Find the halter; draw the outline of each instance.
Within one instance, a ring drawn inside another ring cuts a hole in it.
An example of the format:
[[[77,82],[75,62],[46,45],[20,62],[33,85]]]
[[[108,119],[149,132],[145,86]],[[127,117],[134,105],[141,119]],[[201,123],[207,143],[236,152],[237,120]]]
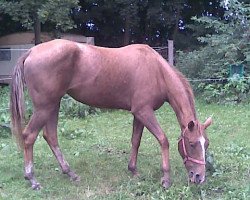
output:
[[[189,156],[186,150],[184,139],[184,135],[187,129],[187,126],[182,133],[180,139],[178,140],[182,142],[182,145],[184,154],[184,158],[183,160],[184,164],[188,161],[190,161],[194,163],[202,165],[206,165],[206,162],[202,160],[195,159]],[[199,129],[200,131],[200,126]]]

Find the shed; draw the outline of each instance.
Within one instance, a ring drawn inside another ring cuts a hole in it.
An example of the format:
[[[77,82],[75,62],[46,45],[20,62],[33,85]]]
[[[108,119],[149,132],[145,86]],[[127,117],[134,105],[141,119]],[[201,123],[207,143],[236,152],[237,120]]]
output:
[[[29,49],[34,46],[34,33],[30,32],[24,32],[20,33],[16,33],[0,37],[0,83],[6,83],[8,84],[11,80],[11,76],[13,68],[16,64],[17,60],[23,53]],[[82,43],[94,44],[94,38],[92,37],[86,37],[81,35],[71,34],[63,34],[62,33],[61,38]],[[42,33],[41,36],[41,40],[42,42],[46,42],[54,39],[53,35],[48,33]]]

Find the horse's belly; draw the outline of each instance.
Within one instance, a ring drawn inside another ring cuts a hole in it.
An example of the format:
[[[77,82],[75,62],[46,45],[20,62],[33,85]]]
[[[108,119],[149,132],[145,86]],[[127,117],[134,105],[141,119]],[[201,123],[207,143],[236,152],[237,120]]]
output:
[[[103,108],[120,109],[130,110],[131,105],[130,104],[129,96],[124,93],[124,91],[100,90],[102,89],[87,87],[88,88],[82,87],[76,87],[78,88],[73,88],[67,91],[68,94],[76,100],[85,104],[95,107]]]

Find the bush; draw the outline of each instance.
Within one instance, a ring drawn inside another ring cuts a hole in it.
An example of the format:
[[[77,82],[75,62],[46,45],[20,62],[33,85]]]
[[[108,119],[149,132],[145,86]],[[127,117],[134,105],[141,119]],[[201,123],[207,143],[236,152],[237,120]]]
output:
[[[11,132],[10,129],[10,122],[9,107],[9,88],[5,86],[0,86],[0,139],[1,137],[4,138],[9,137]]]
[[[207,81],[200,83],[195,82],[194,86],[195,91],[200,93],[205,97],[208,102],[214,102],[226,103],[230,102],[234,103],[238,102],[249,101],[249,79],[232,79],[228,80],[229,74],[229,66],[233,64],[236,65],[243,64],[245,67],[245,77],[249,77],[250,73],[250,18],[250,5],[241,3],[236,0],[230,0],[227,5],[224,5],[225,1],[222,1],[221,6],[223,6],[225,10],[224,18],[220,19],[212,17],[203,17],[199,18],[195,17],[193,18],[197,30],[197,27],[201,27],[201,29],[207,29],[209,34],[203,35],[197,38],[201,45],[199,49],[189,52],[178,51],[177,66],[189,79],[210,79],[222,80],[217,82],[213,81]]]
[[[88,106],[89,105],[83,104],[81,103],[76,101],[71,97],[68,95],[66,95],[62,98],[61,103],[60,110],[60,114],[64,116],[79,117],[85,117],[91,114],[98,114],[100,111],[100,109]]]
[[[225,104],[235,104],[244,102],[245,103],[250,103],[250,80],[237,78],[232,78],[225,84],[199,84],[200,89],[204,89],[202,95],[207,103],[211,103],[215,102]]]

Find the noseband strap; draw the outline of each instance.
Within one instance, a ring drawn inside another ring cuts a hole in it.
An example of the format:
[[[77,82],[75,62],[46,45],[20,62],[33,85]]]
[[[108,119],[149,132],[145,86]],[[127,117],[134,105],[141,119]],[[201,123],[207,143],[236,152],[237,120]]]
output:
[[[182,144],[184,154],[184,158],[183,160],[184,164],[188,161],[190,161],[197,164],[204,165],[206,164],[206,162],[201,160],[195,159],[189,156],[186,150],[185,142],[184,139],[184,135],[186,131],[187,128],[186,127],[182,134],[180,138],[180,140]]]

